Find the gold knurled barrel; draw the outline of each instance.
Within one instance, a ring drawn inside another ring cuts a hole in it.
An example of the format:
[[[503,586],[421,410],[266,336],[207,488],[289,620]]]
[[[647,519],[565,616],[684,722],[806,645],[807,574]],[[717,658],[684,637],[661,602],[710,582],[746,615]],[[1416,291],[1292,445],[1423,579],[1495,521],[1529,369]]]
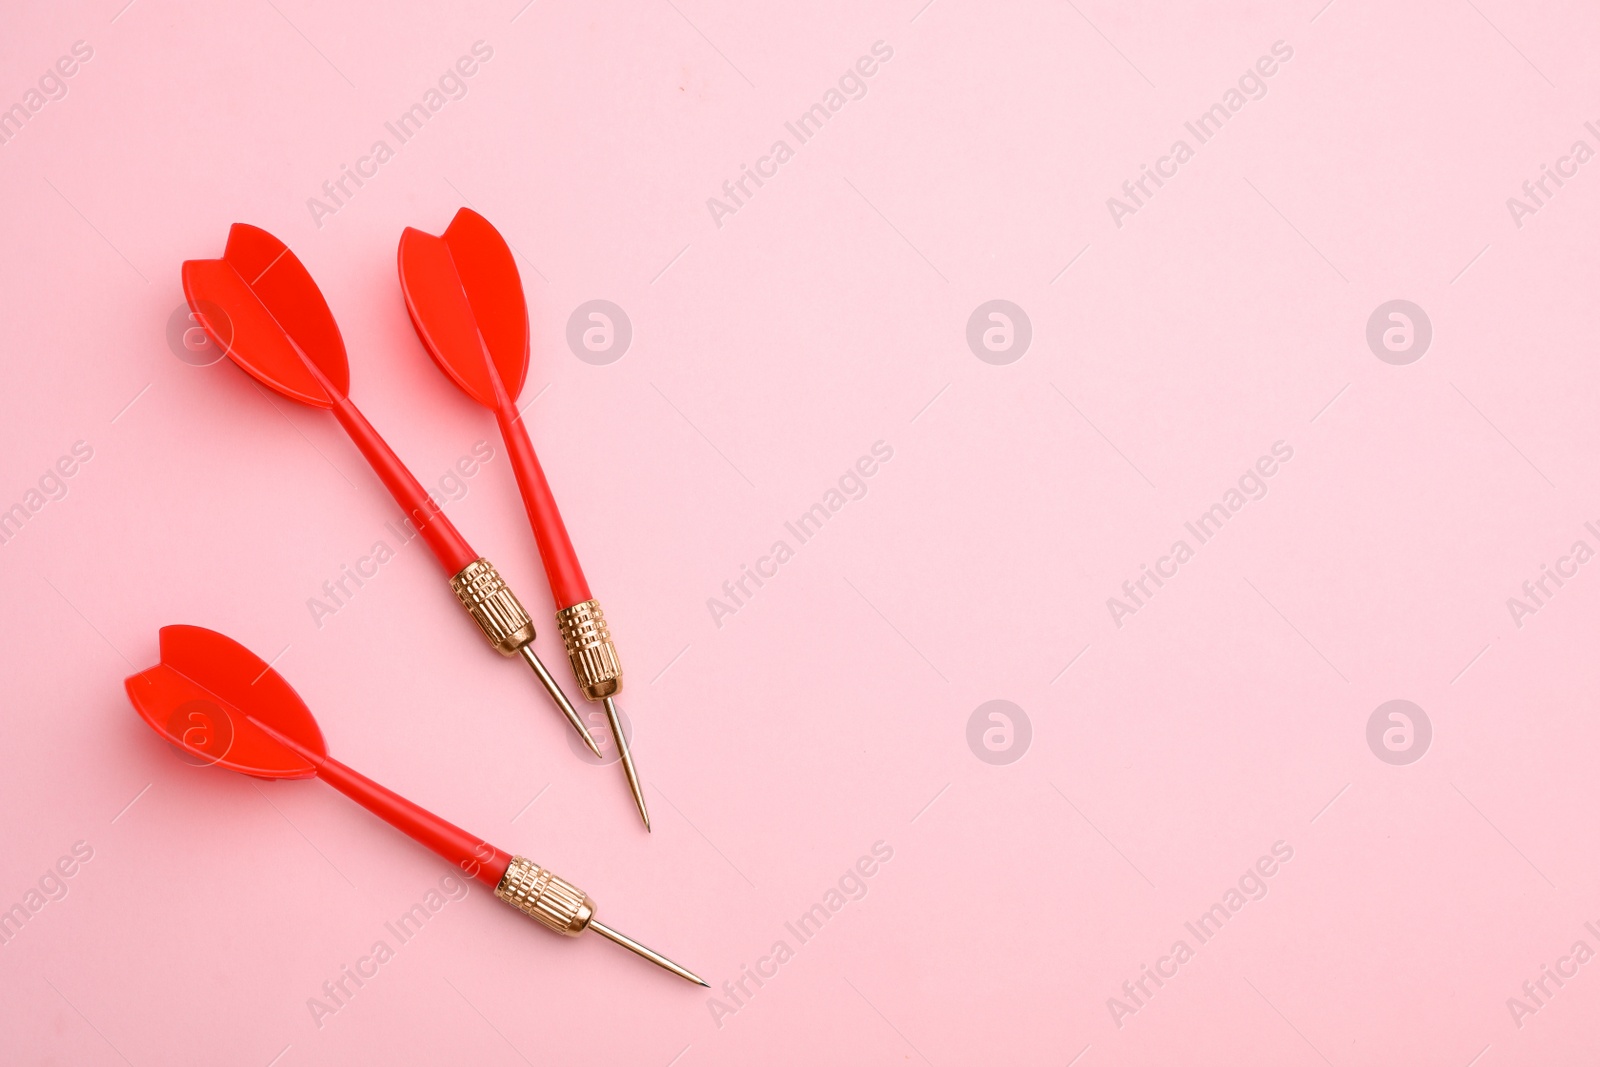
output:
[[[451,578],[452,589],[491,643],[504,655],[513,655],[535,638],[535,629],[528,614],[492,564],[484,558],[479,558]]]
[[[560,934],[575,937],[586,929],[594,915],[595,904],[582,890],[521,856],[512,859],[494,892],[497,897]]]
[[[596,600],[591,599],[557,611],[557,621],[573,671],[588,699],[595,701],[614,696],[622,689],[622,670],[616,648],[612,642],[603,612]]]

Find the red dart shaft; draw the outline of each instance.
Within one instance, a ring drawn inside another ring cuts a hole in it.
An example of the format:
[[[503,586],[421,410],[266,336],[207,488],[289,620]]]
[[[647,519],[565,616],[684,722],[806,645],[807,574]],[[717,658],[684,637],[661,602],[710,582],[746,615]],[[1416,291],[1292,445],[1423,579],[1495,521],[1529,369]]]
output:
[[[593,599],[556,503],[520,416],[508,398],[495,413],[511,460],[516,480],[535,535],[540,555],[558,610]]]
[[[392,449],[343,392],[332,383],[312,360],[304,359],[302,364],[332,400],[331,411],[407,515],[451,577],[478,558],[476,554]]]
[[[454,576],[479,557],[386,442],[347,397],[336,397],[332,407],[333,413],[417,529],[450,576]]]
[[[492,887],[498,884],[511,860],[511,855],[430,812],[327,755],[311,749],[254,715],[246,715],[247,720],[310,764],[320,778],[373,813],[480,881]]]
[[[329,756],[316,762],[318,776],[336,789],[487,886],[492,888],[499,884],[513,856],[422,808]]]
[[[602,701],[629,787],[648,832],[650,821],[640,781],[613,697],[621,690],[622,670],[601,610],[591,594],[553,496],[516,407],[497,376],[493,378],[497,417],[557,607],[557,618],[572,666],[587,698]]]
[[[497,886],[510,864],[510,855],[420,806],[328,755],[310,749],[252,715],[246,715],[249,721],[317,770],[318,777],[414,841],[427,846],[487,886]]]

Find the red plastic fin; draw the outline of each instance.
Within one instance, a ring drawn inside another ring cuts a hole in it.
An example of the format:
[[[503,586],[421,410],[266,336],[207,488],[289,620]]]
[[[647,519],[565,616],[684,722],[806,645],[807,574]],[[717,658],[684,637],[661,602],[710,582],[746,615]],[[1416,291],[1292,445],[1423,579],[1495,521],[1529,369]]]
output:
[[[175,745],[201,761],[259,777],[295,779],[313,777],[317,767],[305,757],[326,758],[326,747],[315,719],[294,690],[270,666],[241,645],[222,634],[196,626],[173,625],[160,630],[161,663],[126,679],[125,687],[136,710],[149,725]],[[247,720],[256,718],[292,739],[306,755],[298,754]]]
[[[182,268],[185,296],[206,332],[239,365],[268,386],[300,402],[326,408],[349,391],[349,370],[342,339],[325,299],[299,259],[270,233],[253,226],[234,224],[223,259],[187,261]]]
[[[448,377],[481,404],[495,410],[518,396],[526,378],[529,359],[529,339],[526,304],[519,273],[508,244],[485,218],[466,208],[459,211],[441,238],[407,227],[399,246],[399,279],[413,323],[426,349]]]

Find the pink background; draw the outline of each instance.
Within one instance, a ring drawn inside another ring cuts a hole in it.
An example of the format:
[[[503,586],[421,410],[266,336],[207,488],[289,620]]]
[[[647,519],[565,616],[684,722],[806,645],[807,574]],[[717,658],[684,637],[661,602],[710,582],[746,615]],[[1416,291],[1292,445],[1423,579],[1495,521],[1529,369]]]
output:
[[[1535,1013],[1515,1019],[1506,1002],[1600,925],[1600,855],[1595,839],[1600,564],[1589,563],[1519,629],[1505,603],[1600,521],[1594,293],[1600,162],[1591,162],[1518,228],[1505,202],[1600,120],[1599,15],[1582,3],[1112,3],[743,5],[689,0],[379,5],[110,1],[9,9],[0,38],[0,105],[10,106],[80,39],[94,55],[0,152],[6,390],[0,405],[0,509],[16,505],[79,440],[94,454],[0,551],[5,698],[0,905],[18,903],[77,841],[94,854],[0,951],[5,1063],[926,1063],[1551,1065],[1593,1060],[1600,963],[1588,962]],[[168,345],[182,259],[219,255],[231,221],[263,225],[291,244],[321,284],[350,345],[354,399],[429,485],[484,437],[497,451],[448,512],[524,595],[563,678],[548,594],[491,419],[448,388],[414,340],[393,272],[401,228],[441,229],[465,201],[493,219],[520,252],[534,330],[531,430],[629,669],[628,710],[656,827],[643,835],[617,768],[584,765],[527,674],[486,649],[421,546],[409,546],[319,629],[306,601],[368,550],[398,510],[330,419],[258,392],[232,365],[193,366]],[[306,1005],[448,869],[319,784],[264,784],[184,764],[131,713],[120,680],[155,661],[157,627],[180,620],[221,629],[271,659],[319,715],[333,752],[369,775],[588,888],[605,919],[723,984],[786,940],[795,954],[734,1012],[592,936],[563,942],[474,891],[448,906],[320,1028]],[[1120,629],[1105,604],[1280,440],[1293,460]],[[1105,205],[1278,40],[1294,50],[1254,99],[1119,228]],[[347,204],[317,227],[306,205],[479,40],[494,56]],[[880,40],[893,59],[720,228],[705,205]],[[720,628],[706,605],[879,440],[894,457]],[[596,297],[625,308],[635,336],[622,360],[595,367],[567,349],[567,316]],[[997,297],[1025,309],[1034,339],[1009,366],[980,362],[964,339],[972,310]],[[1434,341],[1410,366],[1380,362],[1364,339],[1373,309],[1399,298],[1426,310]],[[1395,767],[1367,747],[1367,718],[1389,699],[1414,700],[1433,724],[1424,758]],[[1023,759],[991,766],[968,749],[968,717],[993,698],[1020,705],[1033,730]],[[1294,855],[1205,946],[1185,929],[1280,840]],[[808,944],[785,931],[880,840],[894,855]],[[1120,1027],[1107,1002],[1183,937],[1195,954]]]

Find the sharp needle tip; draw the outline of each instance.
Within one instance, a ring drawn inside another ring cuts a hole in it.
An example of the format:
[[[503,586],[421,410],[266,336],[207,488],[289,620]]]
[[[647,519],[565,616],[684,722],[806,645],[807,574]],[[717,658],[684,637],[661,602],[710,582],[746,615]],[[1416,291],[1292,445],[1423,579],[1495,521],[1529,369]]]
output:
[[[559,710],[597,758],[604,758],[603,753],[584,724],[577,711],[529,643],[518,648],[519,653],[535,673],[541,683]]]
[[[606,938],[632,951],[666,970],[703,987],[710,988],[708,983],[697,975],[645,946],[591,918],[589,928],[602,935]]]
[[[650,821],[640,782],[614,699],[608,697],[603,700],[604,706],[630,790],[647,831],[650,832]]]

